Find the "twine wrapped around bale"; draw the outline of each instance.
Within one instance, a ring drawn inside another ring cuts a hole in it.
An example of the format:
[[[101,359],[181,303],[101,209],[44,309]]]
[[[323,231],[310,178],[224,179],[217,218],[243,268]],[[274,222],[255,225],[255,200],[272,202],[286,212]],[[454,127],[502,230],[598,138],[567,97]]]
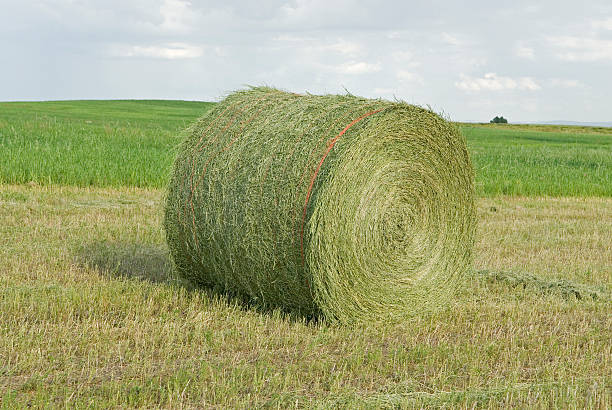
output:
[[[167,195],[164,222],[169,247],[178,275],[194,283],[245,297],[267,307],[278,307],[308,316],[325,316],[328,320],[346,322],[397,317],[436,307],[446,299],[469,268],[474,239],[475,219],[473,173],[464,138],[455,127],[431,111],[403,103],[333,95],[319,96],[294,94],[268,88],[255,88],[231,94],[195,123],[179,149]]]

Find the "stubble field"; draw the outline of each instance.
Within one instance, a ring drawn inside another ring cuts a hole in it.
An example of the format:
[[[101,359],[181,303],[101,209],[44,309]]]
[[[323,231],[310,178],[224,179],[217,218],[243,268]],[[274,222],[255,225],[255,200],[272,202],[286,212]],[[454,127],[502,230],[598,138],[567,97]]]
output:
[[[46,103],[0,103],[0,404],[7,408],[33,406],[104,407],[389,407],[404,408],[430,406],[485,407],[503,406],[604,408],[612,406],[612,307],[608,298],[574,298],[528,286],[513,287],[475,275],[443,310],[394,325],[375,323],[352,328],[309,322],[277,312],[264,312],[205,290],[185,287],[173,279],[161,225],[163,189],[181,129],[207,109],[207,103],[164,101],[81,101]],[[612,285],[612,130],[565,127],[495,127],[462,124],[476,170],[479,225],[474,268],[532,274],[545,281],[570,281],[610,294]]]

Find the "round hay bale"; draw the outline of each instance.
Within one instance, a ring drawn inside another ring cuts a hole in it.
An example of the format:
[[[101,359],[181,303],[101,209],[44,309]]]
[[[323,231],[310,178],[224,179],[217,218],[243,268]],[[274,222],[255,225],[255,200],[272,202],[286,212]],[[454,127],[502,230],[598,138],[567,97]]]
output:
[[[364,99],[349,95],[299,95],[268,88],[255,88],[231,94],[194,124],[179,149],[167,194],[164,225],[177,274],[193,283],[240,295],[267,307],[278,307],[308,316],[323,314],[328,320],[346,322],[399,317],[439,306],[450,295],[471,264],[475,222],[473,171],[464,138],[457,128],[431,111],[406,103]]]

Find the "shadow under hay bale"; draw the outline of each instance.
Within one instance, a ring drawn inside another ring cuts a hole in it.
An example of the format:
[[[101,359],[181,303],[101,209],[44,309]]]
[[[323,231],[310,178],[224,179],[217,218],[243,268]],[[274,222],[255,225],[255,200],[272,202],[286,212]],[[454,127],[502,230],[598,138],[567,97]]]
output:
[[[110,276],[131,278],[158,283],[169,282],[172,278],[172,266],[167,248],[159,246],[145,245],[136,243],[106,242],[92,242],[77,249],[76,254],[77,263],[81,265],[96,269],[102,273]]]
[[[288,310],[263,306],[250,298],[246,295],[229,292],[225,289],[217,287],[199,287],[173,274],[172,265],[168,249],[165,247],[126,242],[109,242],[104,241],[88,243],[78,248],[75,252],[75,260],[77,264],[91,269],[95,269],[103,275],[113,278],[124,278],[145,281],[160,284],[171,284],[180,286],[190,292],[204,293],[212,300],[218,300],[230,306],[234,306],[244,311],[256,312],[260,314],[273,314],[293,322],[314,324],[318,322],[318,318],[313,316],[304,316]]]

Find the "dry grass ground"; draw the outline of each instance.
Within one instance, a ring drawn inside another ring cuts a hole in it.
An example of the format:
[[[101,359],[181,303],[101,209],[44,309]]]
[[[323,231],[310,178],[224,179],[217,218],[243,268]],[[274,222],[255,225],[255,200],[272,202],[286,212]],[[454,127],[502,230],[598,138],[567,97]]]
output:
[[[476,269],[511,270],[522,272],[530,272],[539,276],[560,279],[567,279],[587,284],[612,284],[612,198],[523,198],[497,197],[479,200],[479,246],[475,265]]]
[[[172,282],[160,221],[161,191],[129,188],[113,189],[20,185],[5,185],[0,187],[0,404],[7,408],[23,406],[170,407],[401,407],[446,406],[605,408],[612,406],[612,308],[609,301],[574,300],[517,289],[473,279],[444,310],[393,326],[377,323],[351,328],[309,323],[274,312],[259,312],[202,290],[190,290]],[[612,291],[612,199],[504,198],[479,199],[480,223],[475,265],[479,268],[528,271],[543,277],[564,278]]]

